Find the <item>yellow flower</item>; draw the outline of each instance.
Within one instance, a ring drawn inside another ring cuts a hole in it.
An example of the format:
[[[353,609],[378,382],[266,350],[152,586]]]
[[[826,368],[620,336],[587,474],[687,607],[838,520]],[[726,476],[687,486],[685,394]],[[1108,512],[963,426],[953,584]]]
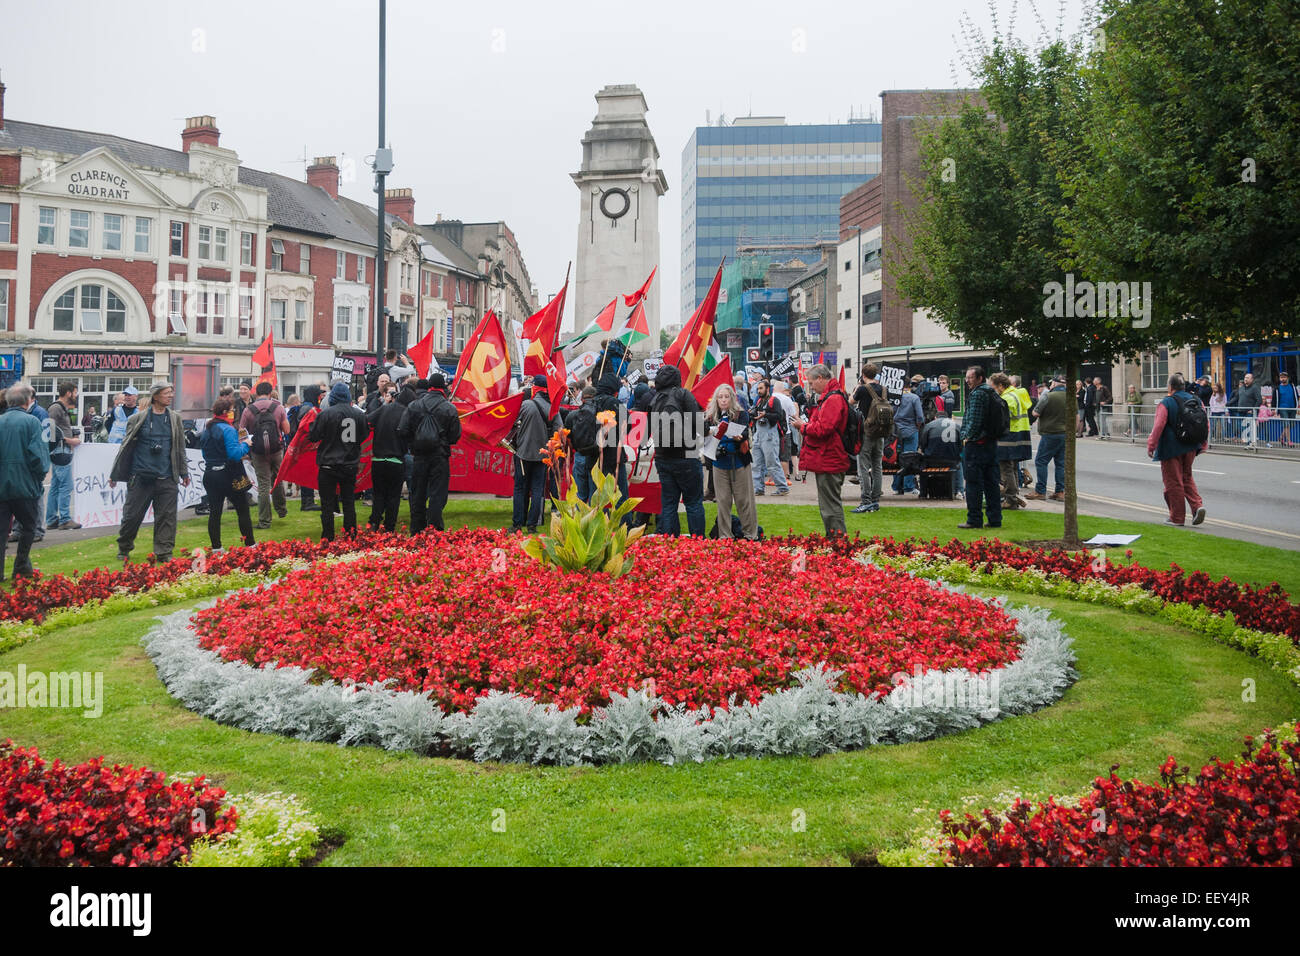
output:
[[[616,414],[612,411],[607,410],[597,413],[596,418],[599,425],[606,427],[613,426],[616,422]]]

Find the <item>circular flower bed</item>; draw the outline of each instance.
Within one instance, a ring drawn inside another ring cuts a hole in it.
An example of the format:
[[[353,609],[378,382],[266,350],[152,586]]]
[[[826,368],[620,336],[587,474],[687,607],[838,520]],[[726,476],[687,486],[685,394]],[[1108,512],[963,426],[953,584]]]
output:
[[[647,539],[637,546],[633,571],[619,579],[542,569],[501,532],[465,531],[431,537],[419,551],[376,554],[345,567],[323,564],[290,575],[279,585],[229,596],[194,617],[200,645],[229,661],[311,668],[336,680],[360,683],[391,681],[395,689],[428,693],[443,710],[469,712],[481,696],[496,689],[583,711],[608,704],[615,693],[647,686],[667,704],[724,706],[730,698],[752,702],[795,683],[795,672],[821,663],[841,672],[838,691],[887,694],[897,682],[894,675],[956,669],[983,673],[1016,660],[1021,642],[1014,620],[1000,609],[970,597],[942,592],[904,574],[830,554],[805,553],[754,542],[724,547],[694,539]]]

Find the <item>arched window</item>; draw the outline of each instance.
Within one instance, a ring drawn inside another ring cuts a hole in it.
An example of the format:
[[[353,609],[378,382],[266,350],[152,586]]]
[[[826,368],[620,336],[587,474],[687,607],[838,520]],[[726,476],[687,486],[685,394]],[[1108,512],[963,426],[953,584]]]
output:
[[[105,335],[126,335],[127,303],[111,288],[100,283],[87,281],[70,287],[60,294],[53,303],[53,328],[54,332],[80,333],[98,336]]]

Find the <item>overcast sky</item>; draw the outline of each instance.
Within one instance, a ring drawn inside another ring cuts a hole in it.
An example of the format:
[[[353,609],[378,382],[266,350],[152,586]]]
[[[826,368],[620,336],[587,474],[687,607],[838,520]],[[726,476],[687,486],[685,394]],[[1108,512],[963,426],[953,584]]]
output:
[[[645,95],[669,190],[661,202],[661,323],[679,321],[681,150],[705,115],[784,115],[789,123],[843,122],[851,112],[878,112],[881,90],[965,85],[967,78],[954,72],[964,12],[987,33],[993,21],[986,0],[856,0],[852,2],[719,3],[714,0],[448,3],[391,0],[388,4],[388,129],[396,166],[387,184],[414,188],[418,222],[442,216],[476,222],[503,219],[513,228],[542,301],[557,290],[575,253],[579,194],[570,177],[582,161],[580,141],[595,114],[594,92],[611,83],[636,83]],[[5,114],[14,119],[103,132],[178,148],[185,116],[215,115],[224,145],[237,151],[245,165],[302,178],[304,157],[333,154],[356,161],[357,178],[343,185],[344,195],[373,205],[372,178],[362,160],[374,151],[377,134],[377,0],[96,0],[34,4],[0,0],[0,76],[7,87]],[[1032,39],[1040,29],[1022,1],[1015,33]],[[1076,27],[1084,0],[1065,0],[1066,30]],[[1050,31],[1057,27],[1058,4],[1039,4]],[[1003,29],[1014,4],[998,0]]]

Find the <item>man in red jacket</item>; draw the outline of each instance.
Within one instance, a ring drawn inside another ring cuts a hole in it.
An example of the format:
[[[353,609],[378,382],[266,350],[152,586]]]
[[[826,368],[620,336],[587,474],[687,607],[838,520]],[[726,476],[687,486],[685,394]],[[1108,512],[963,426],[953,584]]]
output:
[[[804,469],[815,474],[819,508],[827,536],[846,533],[842,493],[844,477],[850,466],[842,437],[847,423],[848,399],[842,390],[832,387],[832,376],[827,366],[818,364],[807,372],[810,390],[818,397],[817,404],[812,408],[807,425],[797,421],[791,423],[803,436],[801,462]]]

